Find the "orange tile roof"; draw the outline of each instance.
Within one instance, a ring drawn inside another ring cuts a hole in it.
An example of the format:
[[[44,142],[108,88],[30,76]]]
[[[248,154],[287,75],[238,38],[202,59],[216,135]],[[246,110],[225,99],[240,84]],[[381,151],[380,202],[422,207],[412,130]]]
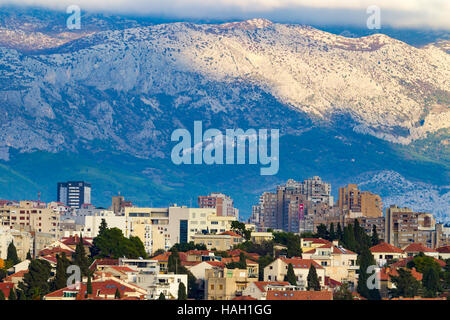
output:
[[[330,241],[320,238],[303,238],[304,242],[305,241],[311,242],[315,244],[321,244],[319,243],[326,244],[331,243]]]
[[[26,273],[28,273],[28,270],[23,270],[19,271],[6,277],[4,280],[6,282],[8,282],[12,281],[12,278],[23,278]]]
[[[108,279],[103,281],[98,281],[92,282],[92,290],[94,297],[104,298],[106,295],[110,296],[114,296],[117,288],[119,290],[121,297],[124,297],[126,292],[127,293],[137,292],[137,286],[135,290],[132,285],[126,286],[114,279]],[[63,297],[65,291],[78,292],[82,300],[87,290],[87,283],[81,283],[79,290],[75,289],[69,289],[68,287],[49,293],[44,297]]]
[[[380,280],[386,281],[391,280],[391,276],[398,276],[399,274],[397,270],[397,268],[391,268],[387,267],[389,268],[382,268],[380,271]],[[411,272],[412,275],[416,280],[421,281],[423,276],[422,275],[421,273],[417,272],[415,268],[411,269],[406,269]]]
[[[233,237],[238,237],[242,238],[242,236],[234,232],[230,231],[226,231],[219,234],[220,235],[229,235]]]
[[[118,259],[104,258],[100,258],[102,259],[97,259],[91,264],[89,268],[91,271],[96,269],[99,265],[103,266],[107,265],[110,266],[115,265],[119,265],[119,261]]]
[[[426,247],[419,243],[412,243],[403,249],[404,252],[437,252],[437,251]]]
[[[267,292],[266,300],[333,300],[333,293],[330,291],[289,291],[291,290],[285,291],[271,290]]]
[[[113,266],[109,267],[112,268],[114,270],[125,273],[130,272],[137,272],[136,270],[129,268],[131,267],[125,266]]]
[[[323,267],[313,260],[311,259],[291,258],[280,258],[281,260],[287,264],[291,263],[292,264],[294,269],[299,268],[305,268],[309,269],[311,266],[312,263],[316,269],[323,269]]]
[[[370,251],[373,253],[402,253],[404,252],[400,249],[385,242],[382,242],[370,248]]]
[[[233,300],[257,300],[256,298],[249,296],[239,296],[232,299]]]
[[[0,282],[0,291],[2,291],[5,297],[8,298],[10,291],[10,290],[14,288],[14,283],[10,282]]]
[[[289,282],[285,281],[255,281],[254,284],[261,292],[266,292],[267,290],[267,286],[269,285],[273,285],[286,286],[290,285]]]
[[[445,246],[437,248],[436,247],[436,251],[440,253],[450,253],[450,246]]]

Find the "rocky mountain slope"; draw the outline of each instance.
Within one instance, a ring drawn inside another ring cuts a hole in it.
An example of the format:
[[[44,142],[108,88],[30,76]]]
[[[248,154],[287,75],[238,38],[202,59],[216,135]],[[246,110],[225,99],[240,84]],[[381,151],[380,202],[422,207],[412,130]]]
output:
[[[0,39],[0,107],[3,115],[0,119],[0,157],[6,166],[10,165],[14,154],[41,151],[53,153],[78,153],[83,152],[124,154],[140,159],[149,159],[155,167],[155,161],[170,161],[170,135],[176,128],[192,128],[194,120],[203,120],[204,127],[226,128],[279,128],[284,136],[300,137],[314,128],[325,128],[343,143],[356,144],[348,135],[356,135],[359,146],[371,141],[382,146],[377,152],[396,156],[399,162],[426,162],[435,167],[433,174],[425,178],[419,173],[408,171],[409,178],[426,179],[429,184],[448,184],[449,125],[450,121],[450,57],[442,43],[418,48],[380,34],[361,38],[347,38],[304,26],[278,24],[261,19],[214,25],[183,23],[164,24],[103,31],[92,28],[64,38],[60,30],[50,37],[48,30],[0,30],[0,36],[9,32],[26,34],[23,41],[11,34]],[[42,41],[41,36],[50,40],[43,46],[37,46],[35,50],[24,50],[23,43],[34,44]],[[397,148],[414,148],[422,146],[416,155],[397,154]],[[328,147],[323,151],[332,152],[336,163],[347,156]],[[432,138],[435,158],[427,158],[427,141]],[[341,171],[335,180],[342,183],[352,178]],[[377,163],[376,168],[392,170],[392,163]],[[292,154],[292,159],[304,161],[300,152]],[[290,149],[281,149],[280,163]],[[359,170],[372,170],[361,162]],[[335,166],[321,169],[333,172]]]

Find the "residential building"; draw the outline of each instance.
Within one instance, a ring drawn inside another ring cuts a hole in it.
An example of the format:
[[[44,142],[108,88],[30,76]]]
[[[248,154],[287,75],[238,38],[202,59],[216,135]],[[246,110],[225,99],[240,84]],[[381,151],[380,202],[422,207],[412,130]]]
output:
[[[358,190],[357,185],[355,184],[350,184],[344,187],[339,188],[339,198],[337,204],[337,206],[344,217],[352,219],[360,217],[368,217],[375,218],[383,216],[383,207],[380,196],[370,193],[372,192]]]
[[[57,187],[57,201],[62,203],[69,207],[74,208],[81,208],[83,204],[91,204],[91,184],[83,181],[69,181],[67,182],[58,182]]]
[[[413,257],[419,254],[420,253],[424,253],[424,255],[436,258],[437,260],[439,257],[439,252],[433,249],[428,248],[419,243],[412,243],[402,249],[403,251],[406,255],[406,257]]]
[[[10,229],[22,230],[30,232],[48,233],[52,235],[53,239],[58,239],[60,235],[59,225],[60,221],[60,212],[54,208],[46,206],[45,203],[33,201],[19,201],[21,202],[8,205],[0,206],[0,217],[1,225]]]
[[[333,300],[333,292],[329,291],[301,291],[285,290],[281,291],[273,290],[268,291],[266,300]]]
[[[219,234],[197,234],[192,237],[194,244],[204,244],[208,250],[214,249],[220,251],[224,251],[232,249],[236,245],[240,244],[244,241],[243,237],[231,231],[227,231]]]
[[[388,243],[382,242],[370,248],[370,250],[378,266],[382,267],[388,263],[394,260],[398,260],[406,257],[406,254],[400,249]]]
[[[188,294],[188,279],[186,274],[175,274],[171,273],[163,274],[158,274],[142,272],[136,275],[136,285],[146,290],[146,298],[151,300],[155,300],[159,298],[162,292],[167,300],[174,300],[178,299],[178,290],[181,282],[183,283],[186,289],[186,293]]]
[[[208,300],[231,300],[237,296],[242,296],[242,293],[250,282],[257,281],[257,278],[249,278],[248,273],[246,269],[233,269],[214,267],[214,268],[205,270],[205,298]]]
[[[211,193],[207,196],[198,196],[198,208],[212,208],[216,209],[217,216],[233,216],[239,219],[239,210],[234,207],[233,200],[228,196],[224,194],[220,193]]]
[[[251,242],[258,244],[260,244],[265,241],[269,241],[273,239],[273,233],[271,232],[251,232],[251,234],[250,238]]]
[[[121,196],[119,191],[119,195],[117,196],[113,196],[112,198],[112,202],[110,210],[114,212],[115,215],[124,215],[124,211],[126,207],[131,207],[133,206],[131,201],[125,201],[125,200],[124,196]]]
[[[386,242],[398,247],[404,247],[412,243],[419,243],[426,247],[431,248],[436,247],[437,237],[435,219],[432,214],[428,213],[415,212],[408,208],[400,208],[394,205],[386,208],[385,221]]]
[[[450,246],[444,246],[436,249],[436,251],[438,251],[440,259],[444,260],[449,259],[450,259]]]
[[[326,276],[336,281],[349,283],[356,286],[357,280],[357,275],[356,273],[359,268],[357,264],[357,254],[338,245],[338,241],[333,241],[333,243],[326,244],[308,251],[304,251],[302,255],[302,259],[309,259],[313,260],[322,266],[325,270]]]
[[[303,289],[307,287],[307,278],[311,265],[315,267],[320,284],[323,288],[325,279],[325,268],[313,260],[312,259],[290,258],[278,258],[270,264],[264,268],[264,281],[284,281],[285,277],[287,274],[289,264],[292,264],[297,281],[297,285]]]
[[[243,292],[243,296],[249,296],[258,300],[267,300],[267,292],[270,290],[275,290],[279,291],[284,290],[299,290],[299,288],[295,286],[290,285],[288,281],[256,281],[251,283],[245,288]]]

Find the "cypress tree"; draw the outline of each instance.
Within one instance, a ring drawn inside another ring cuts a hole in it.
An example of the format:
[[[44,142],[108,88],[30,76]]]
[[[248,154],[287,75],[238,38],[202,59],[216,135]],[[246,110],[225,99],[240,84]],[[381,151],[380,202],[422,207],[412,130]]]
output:
[[[82,235],[80,235],[79,241],[76,246],[75,251],[73,255],[73,260],[74,264],[80,267],[82,275],[87,276],[88,275],[89,261],[84,248]]]
[[[120,299],[121,297],[120,292],[118,288],[116,288],[115,295],[115,299]]]
[[[165,296],[163,292],[161,292],[159,296],[158,300],[166,300]]]
[[[329,240],[332,241],[336,240],[337,238],[334,228],[334,223],[331,223],[330,226],[329,236]]]
[[[185,300],[187,299],[186,288],[183,282],[180,282],[178,290],[178,300]]]
[[[28,251],[27,254],[26,259],[31,261],[32,259],[32,257],[30,251]]]
[[[57,255],[56,256],[57,261],[56,272],[54,282],[54,289],[57,290],[64,288],[67,286],[67,280],[68,278],[67,273],[67,269],[70,264],[70,262],[66,257],[65,253],[63,252],[61,256]]]
[[[371,245],[373,246],[378,245],[380,241],[379,238],[376,227],[376,225],[373,225],[372,232],[371,241]]]
[[[439,290],[439,275],[436,271],[435,268],[429,267],[425,272],[423,276],[422,282],[423,286],[425,289],[425,293],[426,297],[430,297],[431,298],[436,297]]]
[[[0,290],[0,300],[6,300],[5,296],[2,290]]]
[[[297,279],[295,275],[293,265],[290,263],[289,262],[288,269],[286,277],[286,281],[287,281],[292,285],[297,285]]]
[[[341,243],[343,239],[343,233],[340,222],[338,222],[337,227],[337,233],[336,231],[337,241],[338,239]]]
[[[370,289],[368,288],[367,281],[370,275],[367,272],[368,267],[372,265],[376,265],[375,259],[367,246],[362,249],[362,252],[358,256],[358,262],[360,267],[359,270],[359,275],[358,279],[357,292],[362,296],[370,300],[380,300],[381,298],[378,288]]]
[[[16,248],[13,242],[12,242],[8,245],[7,254],[7,261],[10,261],[12,264],[13,265],[20,263],[20,259],[18,257]]]
[[[307,278],[307,290],[320,291],[321,288],[319,280],[317,274],[315,266],[311,263],[311,264]]]
[[[30,262],[29,269],[28,267],[29,272],[24,275],[23,281],[18,284],[19,289],[23,292],[25,299],[40,299],[49,292],[50,286],[49,279],[51,275],[51,265],[45,260],[35,259]]]
[[[9,293],[8,300],[17,300],[17,298],[14,288],[11,288]]]

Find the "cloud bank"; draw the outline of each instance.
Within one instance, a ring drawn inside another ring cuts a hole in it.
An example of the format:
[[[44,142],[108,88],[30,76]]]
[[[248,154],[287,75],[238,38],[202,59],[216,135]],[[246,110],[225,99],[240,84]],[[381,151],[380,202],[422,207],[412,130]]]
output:
[[[70,5],[79,5],[82,10],[112,13],[134,14],[191,19],[245,19],[261,17],[277,21],[285,21],[309,24],[342,24],[365,25],[368,15],[365,10],[370,6],[375,5],[381,9],[381,24],[397,27],[423,27],[445,29],[450,30],[450,0],[444,0],[0,0],[0,5],[10,4],[30,6],[43,6],[53,9],[64,10]]]

